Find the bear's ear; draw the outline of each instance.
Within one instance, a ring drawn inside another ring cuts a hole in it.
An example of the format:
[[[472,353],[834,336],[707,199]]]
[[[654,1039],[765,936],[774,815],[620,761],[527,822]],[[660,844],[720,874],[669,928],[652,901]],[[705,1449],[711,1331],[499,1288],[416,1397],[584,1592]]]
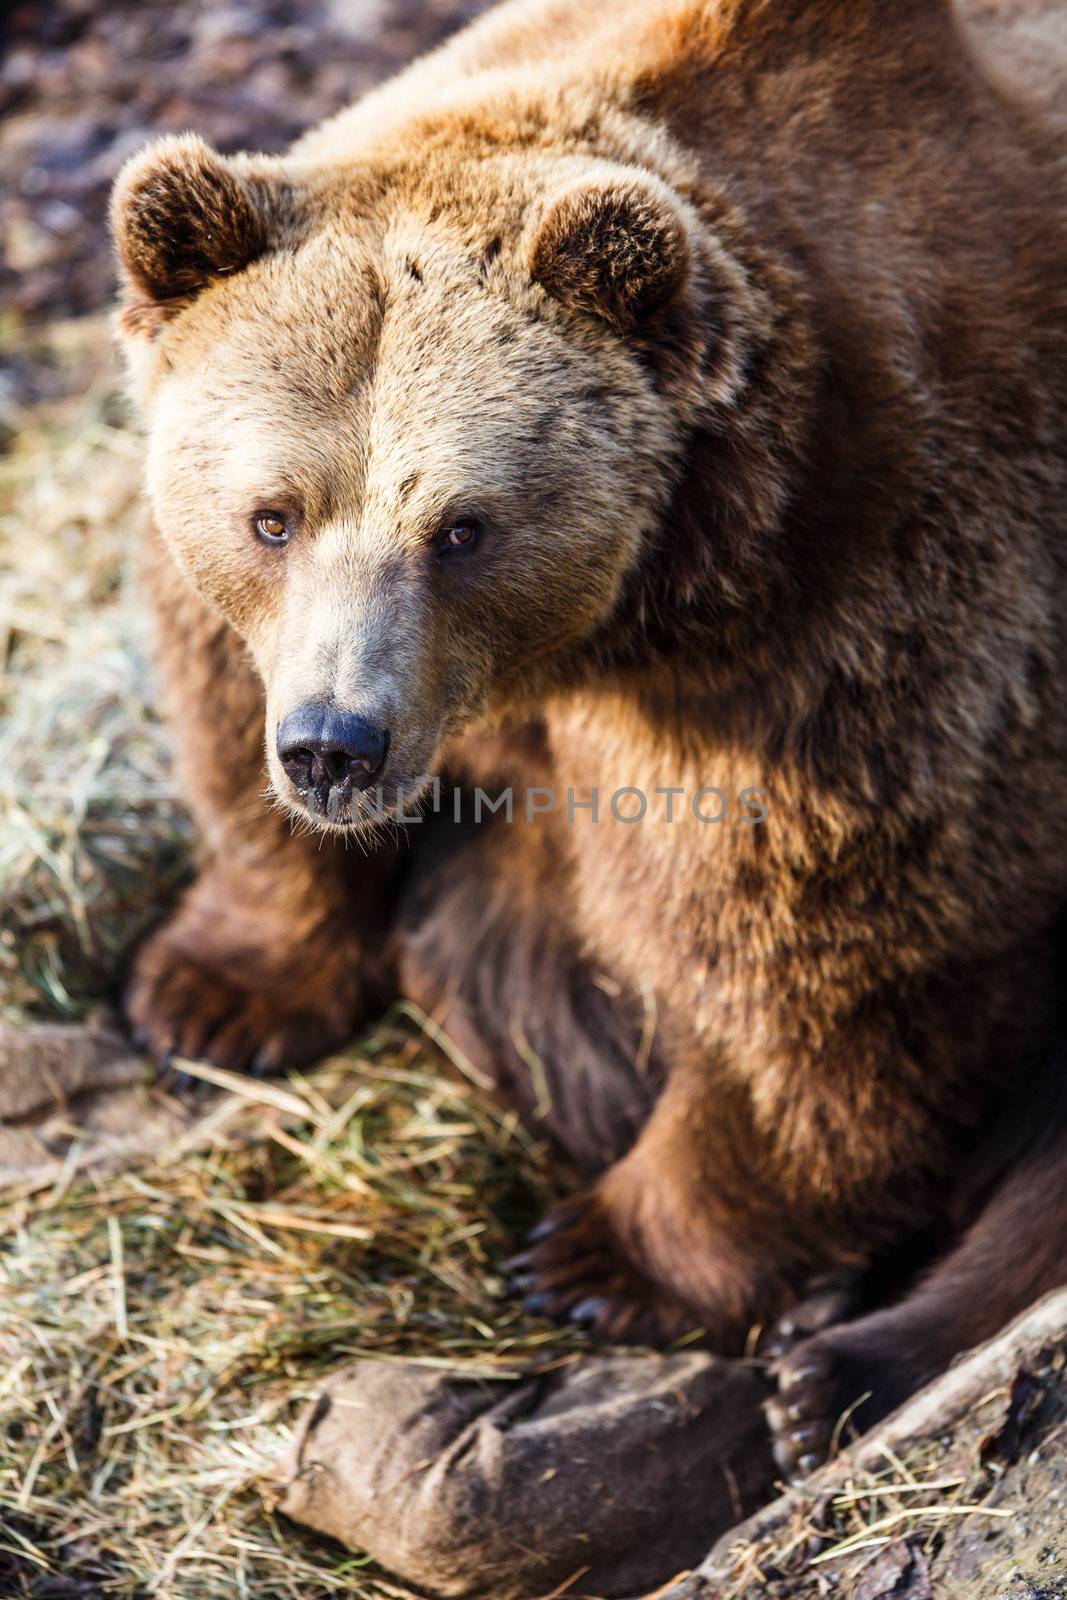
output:
[[[246,184],[232,165],[196,136],[164,137],[130,160],[117,178],[111,202],[112,228],[123,273],[135,300],[165,310],[178,308],[216,278],[237,272],[265,249],[265,228]]]
[[[532,278],[561,303],[597,314],[624,331],[634,331],[646,316],[663,306],[679,292],[690,271],[691,255],[686,225],[668,188],[648,173],[578,183],[553,199],[541,217],[529,247],[528,265]]]

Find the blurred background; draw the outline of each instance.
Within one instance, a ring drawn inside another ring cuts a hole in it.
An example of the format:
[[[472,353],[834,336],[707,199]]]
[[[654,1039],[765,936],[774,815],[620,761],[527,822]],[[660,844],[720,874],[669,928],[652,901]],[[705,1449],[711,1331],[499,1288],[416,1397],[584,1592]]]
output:
[[[123,161],[153,135],[194,129],[224,150],[249,149],[280,152],[302,131],[354,99],[484,9],[487,0],[264,0],[104,3],[99,0],[30,0],[8,7],[0,87],[0,300],[21,316],[71,316],[99,309],[108,303],[114,283],[104,222],[109,186]]]

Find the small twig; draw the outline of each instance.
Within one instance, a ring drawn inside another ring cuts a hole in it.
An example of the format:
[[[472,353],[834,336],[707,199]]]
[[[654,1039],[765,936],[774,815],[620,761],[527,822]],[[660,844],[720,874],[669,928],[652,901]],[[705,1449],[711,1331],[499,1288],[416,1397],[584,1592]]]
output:
[[[111,1279],[113,1296],[115,1328],[119,1338],[124,1344],[128,1339],[128,1324],[123,1241],[119,1220],[114,1216],[108,1216],[107,1224],[111,1261]]]

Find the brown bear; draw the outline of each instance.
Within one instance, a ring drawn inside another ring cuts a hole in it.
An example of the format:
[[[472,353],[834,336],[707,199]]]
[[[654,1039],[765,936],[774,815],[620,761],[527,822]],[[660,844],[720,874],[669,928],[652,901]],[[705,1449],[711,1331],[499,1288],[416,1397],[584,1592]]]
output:
[[[784,1467],[810,1467],[847,1406],[868,1422],[1067,1274],[1067,1073],[1054,1050],[1057,915],[1067,896],[1067,279],[1064,143],[1053,98],[1021,88],[1010,67],[1019,6],[985,5],[969,20],[938,0],[513,0],[279,157],[221,157],[193,136],[163,140],[127,165],[113,199],[125,297],[120,329],[149,436],[147,481],[154,521],[147,566],[185,791],[203,835],[199,879],[137,957],[126,1002],[134,1029],[151,1048],[267,1071],[340,1044],[380,998],[399,991],[442,1018],[461,1050],[570,1155],[589,1183],[540,1227],[514,1270],[533,1308],[587,1322],[609,1339],[666,1340],[696,1326],[723,1352],[776,1322],[782,1396],[771,1409]]]

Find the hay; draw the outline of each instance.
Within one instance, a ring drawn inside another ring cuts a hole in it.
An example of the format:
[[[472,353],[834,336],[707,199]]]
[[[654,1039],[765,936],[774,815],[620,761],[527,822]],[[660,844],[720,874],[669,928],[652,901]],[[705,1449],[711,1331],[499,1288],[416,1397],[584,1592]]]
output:
[[[314,1600],[320,1596],[398,1597],[404,1592],[359,1559],[278,1521],[261,1489],[297,1413],[322,1372],[351,1357],[417,1354],[459,1369],[503,1376],[516,1359],[546,1358],[568,1344],[504,1297],[499,1263],[547,1198],[542,1156],[513,1119],[492,1108],[396,1022],[385,1025],[355,1053],[281,1085],[288,1118],[266,1142],[164,1153],[146,1169],[0,1197],[0,1596],[90,1600],[106,1595],[181,1600]],[[52,374],[55,398],[6,419],[16,436],[0,468],[0,1009],[9,1016],[78,1015],[111,991],[132,943],[173,894],[187,860],[188,830],[168,775],[166,740],[154,716],[137,609],[124,570],[139,497],[140,445],[125,421],[105,325],[92,321],[42,334],[26,355]]]
[[[32,1595],[35,1572],[92,1577],[102,1593],[200,1600],[247,1595],[263,1600],[334,1595],[381,1597],[402,1592],[352,1556],[280,1523],[271,1512],[268,1474],[319,1374],[352,1357],[420,1355],[457,1371],[505,1379],[518,1363],[547,1358],[564,1344],[561,1336],[533,1322],[505,1297],[500,1262],[519,1230],[533,1219],[547,1188],[538,1154],[513,1117],[486,1106],[468,1084],[445,1078],[418,1042],[384,1026],[361,1050],[286,1083],[292,1121],[265,1143],[217,1147],[196,1156],[179,1147],[139,1172],[121,1173],[60,1191],[11,1196],[0,1209],[0,1369],[0,1579],[3,1596]]]
[[[60,397],[5,420],[17,432],[9,452],[0,458],[0,1011],[12,1019],[27,1013],[77,1017],[112,988],[129,949],[171,894],[186,864],[188,829],[169,778],[164,737],[150,706],[142,626],[124,561],[139,512],[140,444],[126,424],[105,323],[60,325],[32,342],[24,357],[51,372]],[[19,340],[8,334],[9,358],[19,353]]]

